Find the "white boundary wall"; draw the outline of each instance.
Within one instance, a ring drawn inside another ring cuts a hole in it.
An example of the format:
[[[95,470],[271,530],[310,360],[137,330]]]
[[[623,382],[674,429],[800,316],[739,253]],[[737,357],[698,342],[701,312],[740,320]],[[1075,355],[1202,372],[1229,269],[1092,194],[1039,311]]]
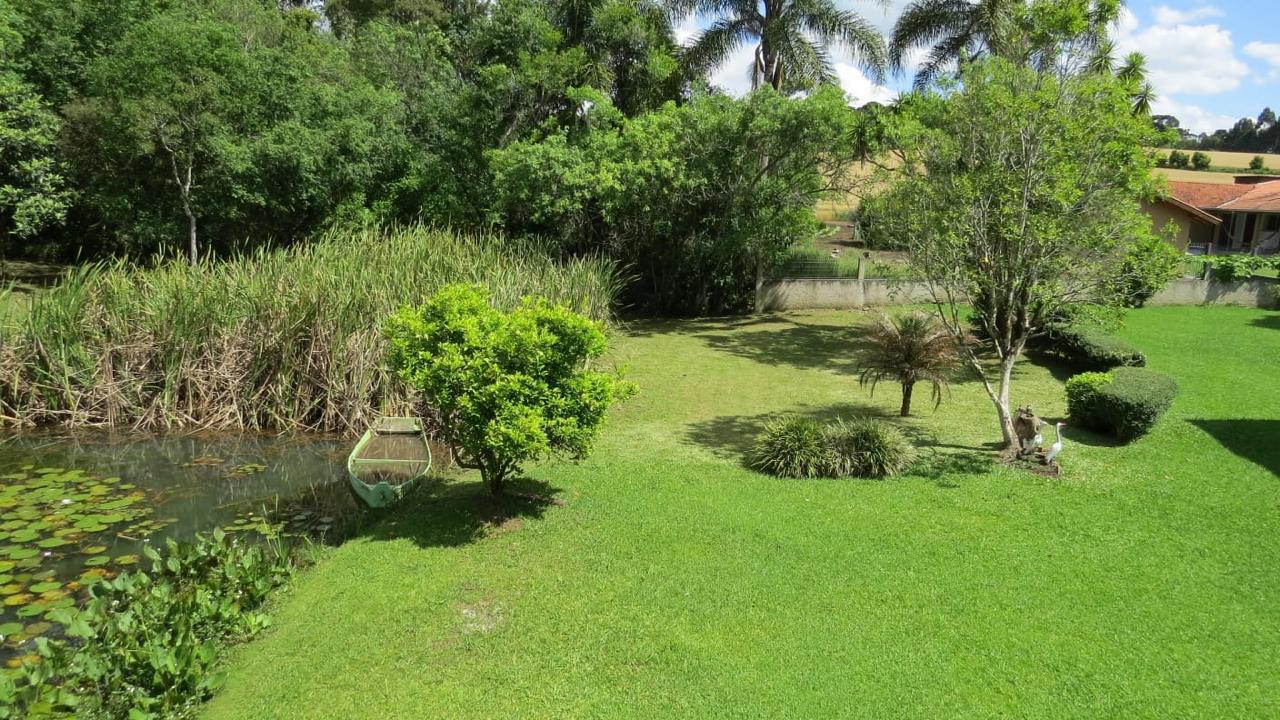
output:
[[[931,298],[924,283],[902,282],[879,279],[791,279],[765,280],[757,290],[757,309],[762,312],[807,309],[844,309],[925,303]],[[1249,281],[1226,283],[1196,279],[1177,279],[1145,304],[1150,305],[1185,305],[1228,304],[1268,308],[1280,307],[1280,281],[1256,278]]]

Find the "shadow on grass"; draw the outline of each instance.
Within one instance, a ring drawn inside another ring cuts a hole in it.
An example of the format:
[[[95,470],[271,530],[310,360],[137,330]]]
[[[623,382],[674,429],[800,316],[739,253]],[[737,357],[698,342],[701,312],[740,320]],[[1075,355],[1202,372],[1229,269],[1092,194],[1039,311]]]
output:
[[[783,326],[729,334],[705,333],[696,336],[714,350],[749,359],[768,365],[785,365],[801,369],[827,369],[846,374],[857,373],[856,353],[863,344],[861,327],[824,324],[803,324],[778,318],[773,324],[787,323]]]
[[[656,318],[639,316],[622,319],[619,324],[620,332],[629,337],[645,337],[675,333],[688,334],[697,332],[728,331],[783,322],[787,322],[785,317],[774,314],[766,315],[750,315],[703,318]]]
[[[1227,450],[1240,457],[1256,464],[1276,475],[1280,476],[1280,420],[1268,419],[1193,419],[1188,421],[1205,431]]]
[[[379,540],[408,539],[420,547],[457,547],[479,540],[494,533],[518,528],[525,519],[541,517],[548,508],[559,503],[553,498],[559,489],[541,481],[523,478],[509,482],[506,497],[492,498],[480,482],[445,482],[438,480],[420,485],[395,507],[387,510],[369,512],[361,536]]]
[[[1262,317],[1256,318],[1251,321],[1251,325],[1259,328],[1280,330],[1280,312],[1273,314],[1268,314]]]

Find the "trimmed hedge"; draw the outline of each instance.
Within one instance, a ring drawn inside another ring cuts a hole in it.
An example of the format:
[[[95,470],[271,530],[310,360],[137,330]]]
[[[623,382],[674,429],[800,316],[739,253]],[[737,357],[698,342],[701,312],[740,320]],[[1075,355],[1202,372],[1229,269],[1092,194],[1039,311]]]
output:
[[[1074,422],[1101,432],[1112,435],[1123,441],[1129,441],[1146,434],[1170,406],[1179,391],[1175,380],[1167,375],[1143,368],[1121,367],[1109,373],[1087,373],[1073,377],[1067,382],[1067,396],[1070,415]]]
[[[1140,350],[1096,328],[1083,325],[1063,325],[1053,327],[1044,343],[1044,350],[1070,364],[1082,368],[1096,370],[1107,370],[1118,367],[1142,367],[1146,365],[1146,357]]]

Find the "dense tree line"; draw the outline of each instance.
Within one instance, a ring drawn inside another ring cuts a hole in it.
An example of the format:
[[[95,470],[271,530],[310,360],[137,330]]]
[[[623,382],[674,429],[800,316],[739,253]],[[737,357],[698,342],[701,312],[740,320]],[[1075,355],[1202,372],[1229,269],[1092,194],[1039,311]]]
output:
[[[1157,115],[1153,119],[1157,126],[1162,129],[1182,130],[1181,137],[1175,144],[1178,148],[1205,150],[1263,153],[1280,153],[1280,125],[1277,121],[1276,113],[1269,107],[1262,110],[1256,118],[1242,117],[1230,128],[1219,129],[1211,133],[1196,135],[1181,129],[1181,123],[1176,117],[1168,115]]]
[[[323,2],[256,0],[0,0],[0,173],[0,236],[6,253],[70,259],[114,254],[216,256],[256,246],[297,242],[338,224],[421,222],[465,228],[498,226],[514,236],[535,234],[554,241],[562,253],[610,253],[641,278],[635,300],[667,310],[722,311],[745,303],[757,272],[817,227],[810,208],[820,194],[838,184],[855,153],[858,117],[837,91],[794,102],[775,92],[739,101],[719,94],[704,81],[706,68],[676,45],[671,19],[679,10],[647,0],[334,0]],[[849,26],[866,30],[866,23],[828,1],[773,3],[754,40],[768,46],[768,84],[788,93],[812,89],[834,78],[825,48],[787,44],[817,26],[839,41]],[[884,40],[866,31],[848,51],[877,75],[884,70]],[[709,32],[697,44],[704,51],[715,42]]]

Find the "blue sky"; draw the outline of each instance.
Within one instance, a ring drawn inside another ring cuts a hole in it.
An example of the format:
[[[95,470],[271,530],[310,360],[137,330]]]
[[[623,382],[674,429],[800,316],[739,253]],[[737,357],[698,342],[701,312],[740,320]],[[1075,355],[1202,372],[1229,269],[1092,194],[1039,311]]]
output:
[[[1280,112],[1280,0],[1215,0],[1208,2],[1177,0],[1131,0],[1114,34],[1121,52],[1137,50],[1147,55],[1150,78],[1159,97],[1154,112],[1178,116],[1184,127],[1201,132],[1229,126],[1239,117],[1254,117],[1267,105]],[[890,78],[884,86],[871,82],[853,64],[841,62],[837,67],[841,82],[858,105],[870,100],[884,101],[910,84],[910,78]],[[854,9],[887,33],[909,0],[889,0],[887,7],[871,0],[836,0],[842,7]],[[746,92],[752,49],[745,47],[715,75],[714,81],[731,92]],[[684,39],[692,37],[705,22],[691,17],[676,31]]]

